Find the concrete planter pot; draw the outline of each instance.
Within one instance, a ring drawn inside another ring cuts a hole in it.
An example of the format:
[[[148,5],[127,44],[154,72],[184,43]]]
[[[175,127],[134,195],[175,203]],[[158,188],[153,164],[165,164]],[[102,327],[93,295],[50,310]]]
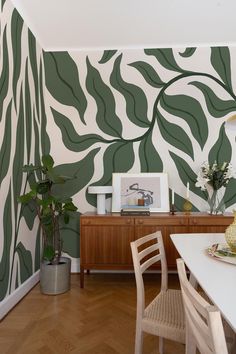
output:
[[[52,264],[48,261],[42,261],[40,269],[40,289],[43,294],[54,295],[61,294],[68,291],[70,288],[71,261],[72,259],[65,257],[61,257],[59,264]]]

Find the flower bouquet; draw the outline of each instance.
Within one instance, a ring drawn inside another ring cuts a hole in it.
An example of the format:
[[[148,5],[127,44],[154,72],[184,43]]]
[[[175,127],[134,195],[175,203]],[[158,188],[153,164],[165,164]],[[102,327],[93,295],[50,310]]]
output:
[[[223,213],[225,209],[224,201],[224,197],[225,189],[228,183],[231,178],[235,178],[235,174],[232,166],[230,163],[226,162],[220,165],[216,163],[211,164],[204,162],[198,174],[197,178],[196,187],[200,187],[202,191],[203,190],[207,190],[208,194],[208,201],[210,208],[210,214],[214,214]]]

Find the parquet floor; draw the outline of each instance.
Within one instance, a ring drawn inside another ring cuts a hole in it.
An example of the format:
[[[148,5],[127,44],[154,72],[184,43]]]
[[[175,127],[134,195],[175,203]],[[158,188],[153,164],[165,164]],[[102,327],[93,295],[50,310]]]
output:
[[[133,274],[105,274],[98,273],[85,276],[85,289],[79,289],[79,275],[71,275],[72,286],[70,291],[64,294],[53,296],[41,295],[38,284],[0,323],[0,354],[105,354],[134,354],[134,347],[136,304],[136,286]],[[158,354],[158,338],[147,334],[144,339],[144,349],[143,354]],[[149,299],[151,299],[155,293],[159,275],[155,274],[148,274],[145,279]],[[165,354],[184,354],[184,346],[175,342],[165,341]],[[178,287],[177,275],[169,275],[169,287]]]

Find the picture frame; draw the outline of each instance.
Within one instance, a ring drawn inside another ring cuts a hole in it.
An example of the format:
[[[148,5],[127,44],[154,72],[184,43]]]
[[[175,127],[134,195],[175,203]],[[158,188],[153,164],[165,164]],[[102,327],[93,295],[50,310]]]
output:
[[[138,209],[138,199],[144,199],[144,206],[149,208],[150,212],[170,212],[169,200],[168,173],[139,173],[135,174],[129,173],[112,173],[112,185],[113,189],[112,200],[112,212],[120,212],[122,208],[132,207],[130,208],[137,207]]]

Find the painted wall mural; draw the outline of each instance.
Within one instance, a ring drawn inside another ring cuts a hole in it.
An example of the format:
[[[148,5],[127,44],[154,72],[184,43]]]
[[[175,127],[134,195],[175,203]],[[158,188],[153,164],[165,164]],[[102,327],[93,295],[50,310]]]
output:
[[[1,202],[0,217],[0,300],[4,299],[33,274],[39,268],[40,260],[40,240],[38,228],[38,224],[34,223],[35,215],[29,207],[23,207],[18,203],[17,198],[26,188],[26,180],[22,173],[23,165],[32,161],[38,161],[42,152],[48,152],[50,144],[46,132],[46,116],[44,111],[42,54],[40,49],[36,44],[35,39],[32,34],[24,24],[22,19],[9,1],[2,1],[0,18],[1,22],[0,43],[0,133],[0,198]]]
[[[188,181],[190,185],[190,197],[195,210],[207,210],[206,194],[195,186],[196,177],[203,161],[231,161],[236,169],[235,137],[225,130],[225,120],[236,112],[236,49],[227,47],[215,48],[158,49],[93,52],[71,52],[43,53],[34,38],[8,0],[1,1],[0,57],[0,195],[2,207],[0,213],[0,301],[9,295],[39,268],[40,248],[38,224],[31,209],[17,204],[17,196],[26,189],[26,181],[21,167],[28,162],[37,163],[42,153],[51,153],[60,172],[78,177],[59,187],[57,193],[72,196],[81,213],[94,210],[96,206],[96,196],[87,193],[88,185],[111,185],[112,172],[167,172],[169,176],[169,188],[175,188],[177,209],[182,210]],[[79,258],[79,217],[74,217],[68,227],[63,229],[64,251],[74,259]],[[226,210],[231,210],[236,205],[236,180],[231,180],[225,195]],[[110,209],[110,197],[106,207]]]

